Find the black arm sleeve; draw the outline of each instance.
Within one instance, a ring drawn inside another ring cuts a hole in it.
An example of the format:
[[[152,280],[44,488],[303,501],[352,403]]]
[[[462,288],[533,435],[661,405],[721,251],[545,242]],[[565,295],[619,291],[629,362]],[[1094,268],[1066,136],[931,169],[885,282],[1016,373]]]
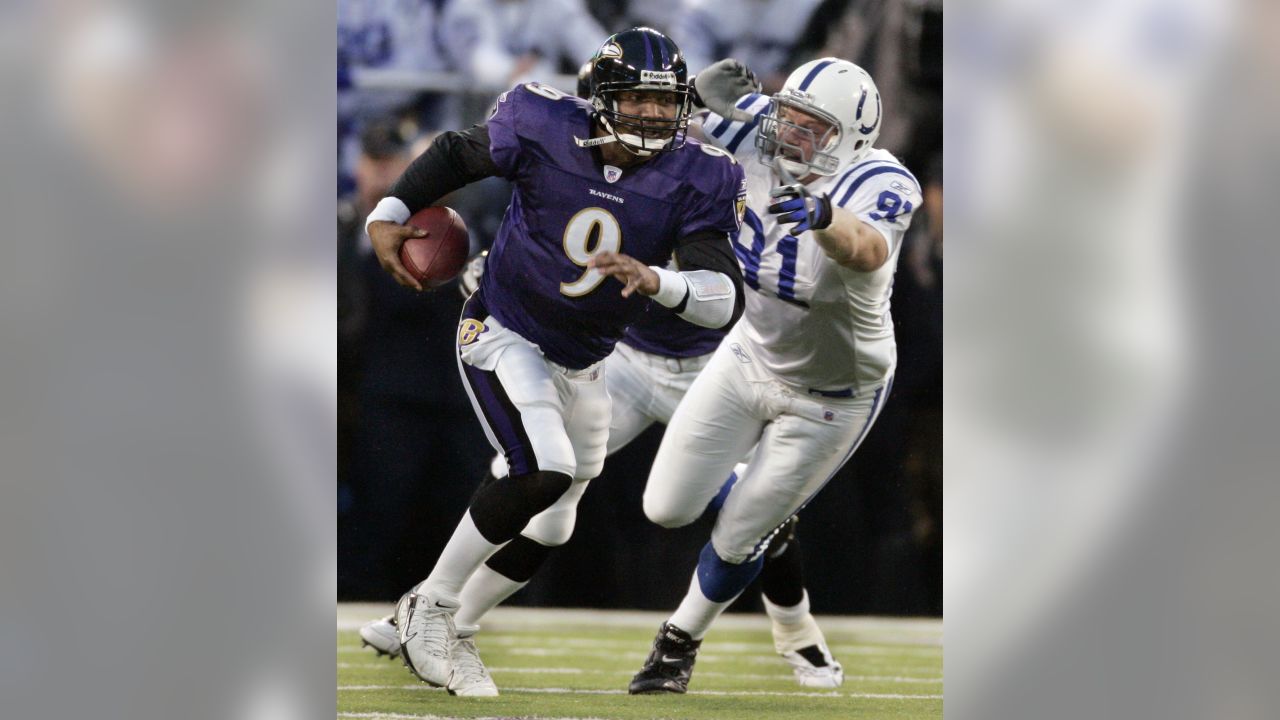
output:
[[[427,150],[414,160],[393,185],[388,195],[404,202],[411,214],[427,207],[449,193],[475,181],[498,174],[498,170],[490,155],[488,128],[483,124],[478,124],[464,131],[448,131],[438,136]]]
[[[730,321],[723,327],[727,328],[736,323],[743,313],[745,301],[742,273],[729,238],[725,234],[709,231],[694,234],[678,241],[675,254],[679,268],[684,271],[699,270],[708,270],[722,273],[729,277],[735,289],[734,309]],[[688,295],[677,307],[673,309],[677,314],[684,311],[688,299]]]

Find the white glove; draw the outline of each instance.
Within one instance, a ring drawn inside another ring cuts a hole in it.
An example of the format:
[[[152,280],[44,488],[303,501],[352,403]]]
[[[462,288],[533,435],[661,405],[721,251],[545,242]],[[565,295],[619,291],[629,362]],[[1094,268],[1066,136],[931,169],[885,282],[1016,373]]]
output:
[[[695,99],[699,104],[726,119],[732,121],[749,122],[753,119],[752,115],[735,107],[735,103],[741,98],[749,93],[761,91],[762,86],[751,71],[744,64],[732,59],[723,59],[707,67],[694,77],[692,82],[695,92]]]

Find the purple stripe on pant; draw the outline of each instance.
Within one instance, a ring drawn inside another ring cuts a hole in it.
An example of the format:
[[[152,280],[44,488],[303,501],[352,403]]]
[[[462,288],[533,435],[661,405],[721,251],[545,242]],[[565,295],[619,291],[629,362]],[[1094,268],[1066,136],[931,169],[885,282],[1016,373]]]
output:
[[[481,412],[481,420],[489,429],[499,443],[508,463],[510,476],[517,476],[539,471],[537,458],[522,422],[519,410],[510,399],[496,373],[484,371],[461,362],[464,382],[468,384]],[[473,319],[483,321],[490,315],[476,292],[467,302],[462,313],[462,320]]]

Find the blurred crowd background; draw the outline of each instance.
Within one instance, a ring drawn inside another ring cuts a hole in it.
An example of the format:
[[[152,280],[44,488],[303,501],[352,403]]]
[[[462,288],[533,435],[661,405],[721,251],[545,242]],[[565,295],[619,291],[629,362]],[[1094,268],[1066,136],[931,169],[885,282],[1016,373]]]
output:
[[[396,177],[439,131],[464,128],[483,119],[498,94],[520,82],[538,80],[573,94],[578,70],[610,33],[644,24],[667,33],[684,50],[691,75],[724,56],[747,62],[771,93],[779,89],[791,69],[812,58],[833,55],[856,61],[873,75],[884,98],[886,120],[879,144],[901,158],[925,186],[926,208],[917,214],[901,255],[892,302],[900,361],[893,395],[863,447],[800,517],[808,585],[816,612],[940,616],[942,609],[942,10],[940,0],[656,0],[339,0],[338,20],[339,459],[338,468],[339,599],[392,600],[428,573],[493,455],[458,379],[452,341],[463,298],[454,285],[419,295],[397,286],[376,264],[362,222]],[[639,499],[663,428],[658,425],[610,460],[582,501],[575,535],[512,604],[669,609],[679,602],[710,520],[678,531],[663,530],[645,519]],[[465,217],[475,252],[490,244],[510,198],[509,184],[490,178],[443,199]],[[737,609],[759,608],[759,592],[747,591]]]
[[[57,0],[0,4],[0,208],[6,223],[0,250],[0,688],[6,718],[318,718],[334,713],[336,331],[334,213],[335,6],[299,0],[212,3],[195,0]],[[1280,625],[1275,420],[1280,405],[1275,187],[1280,156],[1280,4],[1249,0],[990,0],[946,3],[944,107],[951,246],[945,320],[946,708],[947,718],[1275,718],[1280,699],[1275,672]],[[892,32],[860,31],[893,49]],[[749,14],[725,2],[722,23]],[[455,383],[454,369],[430,375],[431,383]],[[609,553],[610,571],[631,559]]]

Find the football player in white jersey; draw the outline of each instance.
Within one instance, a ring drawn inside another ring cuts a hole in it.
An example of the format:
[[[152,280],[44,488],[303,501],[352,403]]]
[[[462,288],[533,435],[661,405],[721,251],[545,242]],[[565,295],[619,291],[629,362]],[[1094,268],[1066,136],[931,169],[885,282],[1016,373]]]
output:
[[[739,460],[758,442],[758,448],[722,506],[683,603],[659,630],[646,664],[630,683],[630,693],[685,693],[699,644],[714,620],[758,574],[772,534],[805,505],[855,452],[881,410],[892,384],[897,355],[888,301],[903,236],[923,197],[918,182],[890,152],[873,148],[883,122],[880,96],[869,74],[849,61],[823,57],[798,67],[774,97],[750,93],[731,103],[717,102],[719,72],[700,72],[696,88],[713,114],[703,125],[708,138],[736,156],[746,169],[748,208],[736,249],[748,287],[746,310],[687,393],[671,421],[654,462],[644,496],[645,515],[663,527],[681,527],[695,521]]]

